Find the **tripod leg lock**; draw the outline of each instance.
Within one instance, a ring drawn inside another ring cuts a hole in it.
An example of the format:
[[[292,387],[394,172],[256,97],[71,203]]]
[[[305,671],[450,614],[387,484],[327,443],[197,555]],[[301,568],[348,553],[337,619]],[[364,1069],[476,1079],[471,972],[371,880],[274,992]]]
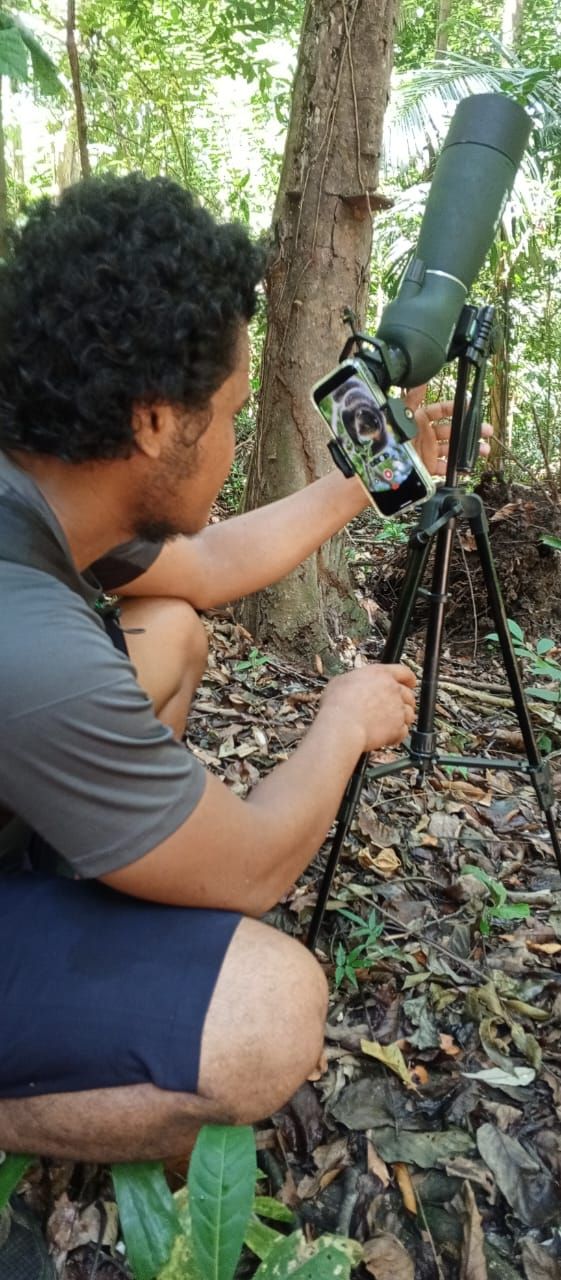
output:
[[[423,762],[432,761],[436,752],[437,739],[435,731],[427,732],[422,732],[418,730],[413,730],[410,735],[409,754],[413,762],[422,764]]]
[[[542,811],[551,809],[555,802],[555,795],[548,761],[542,761],[539,765],[530,767],[529,773]]]

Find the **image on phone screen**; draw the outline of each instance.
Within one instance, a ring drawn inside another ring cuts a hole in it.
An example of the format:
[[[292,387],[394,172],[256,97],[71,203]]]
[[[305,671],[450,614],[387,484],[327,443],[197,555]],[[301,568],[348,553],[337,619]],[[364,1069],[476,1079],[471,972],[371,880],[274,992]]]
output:
[[[354,470],[372,496],[381,515],[390,516],[415,503],[423,500],[430,494],[426,482],[418,472],[415,457],[410,448],[398,439],[384,412],[385,398],[381,395],[380,402],[376,397],[376,389],[350,365],[343,365],[313,391],[314,400],[331,431],[348,457]]]

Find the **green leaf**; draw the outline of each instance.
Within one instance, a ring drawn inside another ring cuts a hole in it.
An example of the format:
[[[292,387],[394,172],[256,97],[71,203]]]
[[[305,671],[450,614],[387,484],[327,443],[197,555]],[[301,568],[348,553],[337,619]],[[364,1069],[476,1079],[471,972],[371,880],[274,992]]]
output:
[[[204,1280],[232,1280],[241,1251],[245,1233],[253,1205],[255,1176],[255,1149],[253,1131],[249,1126],[239,1127],[209,1125],[202,1127],[190,1161],[188,1181],[192,1231],[193,1249],[198,1268]]]
[[[113,1164],[112,1174],[122,1231],[126,1247],[128,1260],[136,1280],[153,1280],[170,1257],[174,1242],[180,1230],[176,1205],[166,1182],[162,1165],[158,1163]]]
[[[531,913],[529,905],[525,903],[510,904],[502,903],[492,908],[492,913],[494,918],[502,920],[513,919],[527,918]]]
[[[552,649],[555,648],[555,643],[551,638],[543,637],[537,641],[536,647],[536,651],[538,655],[542,656],[547,653]],[[561,540],[559,540],[559,545],[561,549]]]
[[[543,544],[551,547],[558,550],[561,550],[561,538],[557,537],[553,535],[543,535],[539,541]]]
[[[507,623],[509,631],[512,637],[522,643],[524,639],[524,632],[521,628],[518,623],[511,619],[507,619]]]
[[[336,1280],[349,1280],[351,1267],[358,1265],[362,1254],[362,1247],[355,1242],[342,1237],[324,1235],[314,1242],[308,1243],[301,1232],[296,1232],[281,1240],[271,1249],[267,1257],[256,1273],[255,1280],[285,1280],[289,1276],[291,1280]]]
[[[10,15],[11,22],[19,34],[31,59],[33,75],[33,79],[41,93],[45,95],[66,97],[66,90],[59,76],[55,65],[41,43],[23,21],[17,13]]]
[[[507,895],[506,890],[502,884],[494,879],[478,866],[470,864],[465,864],[461,869],[461,874],[468,874],[479,880],[489,890],[493,897],[495,906],[501,906],[506,899]]]
[[[285,1239],[278,1231],[259,1221],[257,1217],[252,1216],[246,1228],[244,1239],[244,1244],[262,1261],[268,1256],[271,1250],[279,1239]]]
[[[549,689],[537,687],[526,688],[526,696],[553,703],[561,702],[561,689]]]
[[[270,1219],[287,1223],[292,1223],[294,1220],[294,1214],[287,1206],[271,1196],[255,1196],[253,1207],[255,1213],[259,1215]]]
[[[15,1189],[28,1168],[35,1162],[35,1158],[28,1155],[13,1155],[8,1154],[0,1165],[0,1211],[6,1206],[12,1193]]]
[[[18,81],[28,82],[28,53],[21,35],[13,26],[0,31],[0,75],[6,75]]]

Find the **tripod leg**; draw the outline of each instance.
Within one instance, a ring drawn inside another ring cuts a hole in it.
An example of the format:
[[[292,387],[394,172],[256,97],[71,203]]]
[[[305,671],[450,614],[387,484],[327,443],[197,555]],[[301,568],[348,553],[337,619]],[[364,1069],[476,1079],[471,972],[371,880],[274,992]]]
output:
[[[411,617],[429,553],[431,541],[429,536],[424,537],[422,532],[424,520],[428,524],[435,518],[430,501],[425,506],[421,523],[411,538],[405,576],[396,611],[384,648],[382,659],[384,663],[398,662],[402,653]],[[339,811],[335,833],[305,943],[311,950],[315,945],[323,918],[330,890],[342,847],[346,839],[363,783],[369,758],[367,754],[363,754],[359,759],[347,786]],[[427,506],[432,509],[427,513]]]
[[[470,495],[469,523],[475,538],[490,605],[500,643],[503,659],[530,768],[530,774],[540,807],[544,815],[560,871],[561,867],[561,845],[555,824],[553,809],[555,799],[548,762],[542,758],[535,735],[521,678],[520,670],[509,631],[503,597],[490,544],[486,514],[481,499],[476,495]]]

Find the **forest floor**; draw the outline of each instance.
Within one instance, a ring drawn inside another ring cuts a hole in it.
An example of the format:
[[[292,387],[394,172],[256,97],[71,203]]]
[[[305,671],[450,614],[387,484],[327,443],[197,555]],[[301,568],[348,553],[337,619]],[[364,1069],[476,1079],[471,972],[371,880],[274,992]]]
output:
[[[333,1231],[367,1243],[355,1280],[561,1280],[561,878],[532,786],[521,768],[522,742],[498,656],[481,638],[490,628],[467,541],[454,568],[450,630],[441,666],[436,725],[440,750],[472,755],[513,757],[513,772],[495,770],[491,761],[475,770],[436,767],[424,781],[408,772],[366,782],[333,885],[317,952],[332,990],[324,1059],[290,1104],[257,1130],[258,1159],[269,1191],[293,1211],[294,1222],[312,1236]],[[231,614],[210,617],[211,654],[208,672],[193,707],[188,742],[203,763],[242,795],[296,745],[313,717],[324,682],[320,676],[257,650]],[[129,1272],[110,1244],[99,1250],[100,1230],[113,1213],[107,1172],[45,1163],[28,1186],[27,1197],[41,1213],[62,1280],[120,1280]],[[517,613],[533,651],[546,636],[552,664],[561,659],[560,553],[536,557],[533,576],[520,588],[525,527],[536,527],[534,497],[499,495],[494,512],[518,503],[493,522],[502,529],[495,546],[506,595],[520,604]],[[358,651],[349,643],[340,648],[349,667],[380,654],[402,549],[384,542],[373,547],[367,528],[352,537],[359,594],[369,601],[373,637]],[[321,856],[269,917],[272,923],[303,940],[321,878]],[[537,735],[550,752],[556,796],[561,795],[561,707],[535,697],[532,706]],[[423,632],[417,627],[407,645],[406,660],[419,672],[423,654]],[[248,1252],[237,1273],[246,1280],[258,1265]],[[541,567],[547,576],[536,605],[534,576]]]

